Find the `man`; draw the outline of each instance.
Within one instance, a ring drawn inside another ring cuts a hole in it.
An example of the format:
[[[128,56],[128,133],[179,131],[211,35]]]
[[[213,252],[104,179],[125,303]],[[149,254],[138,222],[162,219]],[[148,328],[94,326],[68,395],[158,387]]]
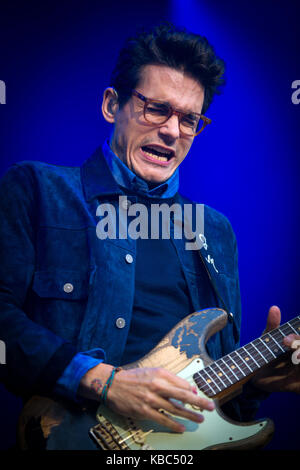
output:
[[[150,211],[153,204],[193,204],[178,194],[178,167],[187,155],[194,139],[211,122],[204,114],[223,80],[224,65],[204,38],[162,25],[150,33],[143,33],[128,41],[121,53],[112,77],[112,86],[105,90],[102,107],[103,117],[114,126],[110,140],[78,169],[54,166],[38,162],[22,162],[12,167],[3,178],[1,189],[1,323],[1,335],[7,346],[7,365],[1,370],[4,382],[10,390],[27,398],[34,394],[65,397],[77,403],[84,398],[101,401],[117,413],[134,418],[148,418],[177,432],[184,432],[184,427],[175,417],[184,417],[200,424],[204,418],[198,408],[209,411],[214,410],[214,403],[197,395],[196,388],[176,375],[161,368],[134,368],[119,370],[114,368],[136,361],[152,349],[176,323],[194,311],[216,306],[226,308],[230,317],[227,326],[208,341],[207,350],[214,360],[238,347],[240,323],[240,303],[236,241],[229,222],[224,216],[205,205],[203,243],[207,254],[206,258],[197,250],[185,250],[185,241],[174,237],[153,239],[117,237],[102,237],[97,230],[99,207],[112,207],[120,213],[119,196],[126,196],[126,202],[144,204]],[[257,387],[272,389],[273,371],[251,384],[240,399],[231,402],[228,410],[235,419],[247,419],[254,415],[260,396]],[[276,307],[271,307],[266,328],[271,329],[280,325],[280,310]],[[299,393],[299,371],[295,367],[290,388]],[[287,347],[298,336],[294,335],[285,339]],[[194,409],[186,408],[184,404],[194,405]]]

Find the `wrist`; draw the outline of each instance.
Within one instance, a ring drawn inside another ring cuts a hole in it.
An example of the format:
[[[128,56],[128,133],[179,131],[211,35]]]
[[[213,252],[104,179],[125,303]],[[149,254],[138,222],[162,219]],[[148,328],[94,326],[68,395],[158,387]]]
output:
[[[81,378],[78,389],[78,395],[82,397],[94,400],[100,400],[101,393],[103,388],[105,384],[109,378],[114,368],[114,366],[102,363],[92,368]]]

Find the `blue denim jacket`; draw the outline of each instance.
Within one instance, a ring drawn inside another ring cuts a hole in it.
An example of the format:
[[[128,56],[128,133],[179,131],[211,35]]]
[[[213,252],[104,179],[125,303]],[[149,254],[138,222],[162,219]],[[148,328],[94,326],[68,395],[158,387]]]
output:
[[[0,369],[2,380],[10,390],[19,395],[27,396],[33,393],[49,393],[78,352],[117,366],[121,359],[127,339],[128,327],[118,328],[115,321],[121,316],[130,325],[134,291],[135,263],[126,263],[126,254],[135,257],[135,239],[113,239],[99,240],[96,235],[96,227],[99,220],[95,213],[100,203],[109,202],[118,210],[119,197],[122,193],[114,179],[100,149],[79,167],[66,167],[39,162],[25,161],[13,165],[2,179],[0,189],[0,213],[1,217],[0,238],[1,261],[0,272],[0,338],[6,342],[7,364]],[[238,347],[241,314],[236,240],[230,224],[225,216],[205,205],[205,243],[200,250],[207,269],[222,299],[233,316],[233,322],[229,322],[225,328],[210,339],[207,346],[209,355],[216,359]],[[179,243],[177,249],[195,310],[199,304],[199,275],[191,263],[187,261],[185,251]],[[192,202],[177,194],[177,200],[181,204]],[[225,306],[216,299],[216,306]]]

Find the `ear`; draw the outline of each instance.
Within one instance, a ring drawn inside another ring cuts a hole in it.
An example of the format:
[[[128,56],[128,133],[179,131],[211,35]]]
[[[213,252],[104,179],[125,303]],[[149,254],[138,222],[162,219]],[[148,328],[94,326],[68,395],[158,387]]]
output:
[[[116,114],[117,113],[119,108],[117,92],[111,87],[105,89],[103,95],[102,108],[102,112],[104,117],[106,121],[110,123],[114,123]]]

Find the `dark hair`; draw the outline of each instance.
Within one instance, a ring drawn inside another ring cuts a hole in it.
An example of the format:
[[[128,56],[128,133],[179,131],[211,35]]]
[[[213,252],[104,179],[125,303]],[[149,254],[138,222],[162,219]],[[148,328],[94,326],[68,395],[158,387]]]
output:
[[[216,56],[214,50],[205,37],[186,31],[186,29],[177,29],[171,22],[157,26],[152,31],[143,31],[139,33],[134,37],[128,38],[120,52],[114,69],[111,76],[111,85],[118,91],[120,108],[127,102],[131,95],[131,91],[136,88],[140,79],[141,69],[147,65],[162,65],[177,69],[187,73],[200,83],[205,89],[205,97],[202,111],[204,114],[212,101],[214,94],[220,93],[220,86],[224,84],[224,80],[223,76],[225,67],[224,61]]]

